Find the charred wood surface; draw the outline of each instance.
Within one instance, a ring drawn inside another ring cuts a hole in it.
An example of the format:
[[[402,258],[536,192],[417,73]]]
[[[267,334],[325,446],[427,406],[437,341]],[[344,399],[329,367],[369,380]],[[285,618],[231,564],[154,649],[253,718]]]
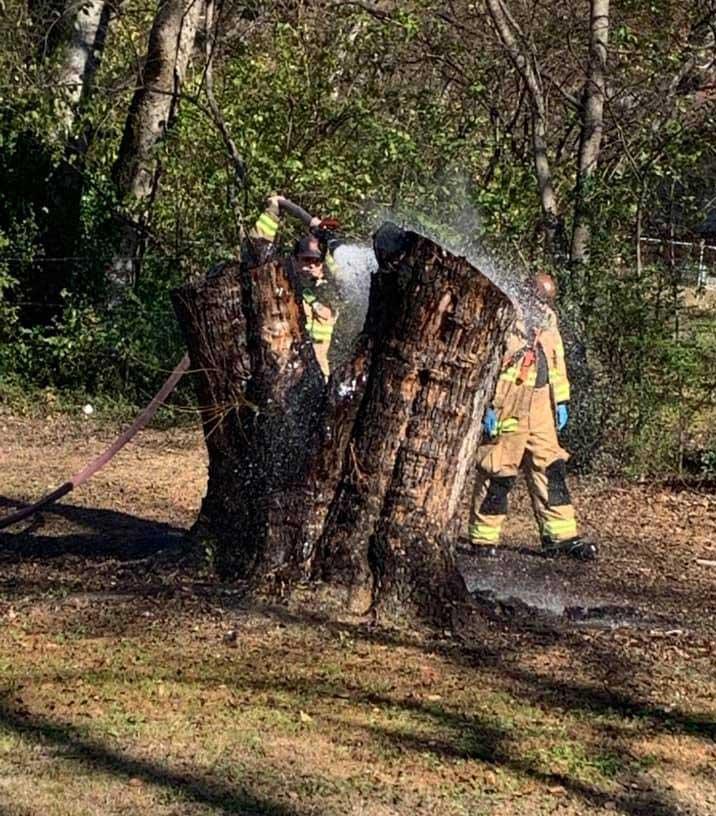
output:
[[[230,447],[232,429],[229,419],[243,402],[246,385],[250,375],[250,364],[246,343],[246,323],[243,310],[240,268],[239,263],[228,263],[213,269],[204,280],[184,286],[173,293],[173,304],[184,334],[195,374],[195,383],[203,425],[211,462],[214,455],[220,455]]]
[[[254,269],[231,263],[205,281],[183,287],[174,294],[175,309],[184,329],[195,375],[210,463],[207,492],[202,508],[200,529],[209,536],[221,573],[242,578],[264,575],[294,558],[290,551],[306,507],[307,464],[315,450],[318,425],[324,402],[324,381],[304,329],[302,308],[291,272],[282,263],[270,262]]]
[[[227,576],[292,581],[301,574],[335,587],[354,612],[371,607],[394,617],[412,614],[444,620],[454,604],[467,600],[464,584],[454,564],[452,543],[464,520],[465,494],[469,491],[484,410],[491,393],[512,311],[507,297],[463,258],[453,256],[423,236],[385,224],[374,237],[379,270],[372,279],[368,314],[353,357],[325,384],[306,333],[299,285],[290,263],[273,262],[254,268],[230,264],[206,280],[177,291],[174,301],[194,365],[210,460],[207,495],[202,510],[202,524],[214,543],[219,569]]]
[[[358,606],[369,593],[374,603],[393,613],[412,606],[428,612],[461,594],[461,582],[454,565],[450,543],[455,534],[460,501],[473,468],[484,409],[491,393],[511,308],[506,297],[464,259],[454,257],[429,240],[414,233],[397,234],[388,225],[376,235],[375,246],[380,265],[376,297],[371,299],[368,330],[373,319],[374,348],[365,391],[349,444],[349,456],[321,542],[323,578],[349,585]]]

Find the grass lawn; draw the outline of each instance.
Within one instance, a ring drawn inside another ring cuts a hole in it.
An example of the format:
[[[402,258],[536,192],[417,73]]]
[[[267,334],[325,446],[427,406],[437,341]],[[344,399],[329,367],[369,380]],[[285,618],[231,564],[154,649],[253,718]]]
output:
[[[469,644],[443,632],[400,630],[323,616],[306,590],[289,604],[243,598],[240,587],[218,586],[180,557],[181,533],[192,520],[203,489],[204,460],[198,432],[150,432],[82,492],[22,530],[0,533],[0,815],[7,816],[262,814],[277,816],[452,816],[616,813],[649,816],[716,814],[716,754],[713,569],[698,565],[696,557],[713,559],[714,496],[584,483],[575,492],[587,525],[602,530],[605,558],[593,572],[573,577],[580,593],[595,585],[606,598],[611,588],[632,605],[648,597],[670,621],[662,626],[589,628],[522,617],[487,618]],[[36,495],[105,441],[100,430],[87,443],[87,427],[3,418],[9,438],[34,441],[3,450],[4,494],[17,497]],[[519,501],[507,544],[517,546],[533,535]],[[611,535],[626,512],[631,521],[621,537]]]

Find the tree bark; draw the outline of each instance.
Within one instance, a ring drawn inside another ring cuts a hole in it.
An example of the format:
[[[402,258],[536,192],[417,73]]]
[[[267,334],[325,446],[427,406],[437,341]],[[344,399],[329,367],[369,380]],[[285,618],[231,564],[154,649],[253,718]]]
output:
[[[588,261],[591,236],[591,228],[588,202],[590,182],[598,164],[603,133],[603,114],[605,94],[607,54],[609,23],[609,0],[590,0],[590,43],[588,69],[582,100],[582,117],[575,198],[573,231],[570,255],[571,262],[579,264]]]
[[[359,609],[365,598],[390,615],[416,611],[434,617],[446,612],[448,601],[458,598],[462,589],[448,542],[454,540],[464,519],[459,512],[481,432],[481,421],[495,381],[504,332],[510,312],[506,297],[470,264],[414,233],[406,233],[401,251],[387,250],[385,229],[376,234],[376,250],[385,281],[374,299],[392,306],[380,322],[365,391],[349,444],[350,452],[320,544],[322,578],[349,588],[353,604]]]
[[[224,575],[248,579],[261,586],[287,585],[302,575],[325,585],[355,612],[371,608],[393,618],[414,614],[444,621],[468,594],[454,563],[451,544],[465,520],[464,508],[485,406],[493,387],[506,330],[513,314],[508,298],[464,259],[454,257],[427,239],[386,224],[374,237],[380,270],[372,279],[369,312],[353,358],[325,384],[306,333],[297,282],[290,263],[273,262],[257,268],[233,264],[201,283],[187,285],[175,294],[175,304],[197,375],[197,388],[204,410],[210,477],[199,526],[206,541],[215,549],[218,568]],[[212,406],[228,400],[231,409],[219,414]]]
[[[74,18],[70,35],[58,70],[57,81],[58,89],[56,111],[56,129],[67,137],[71,132],[82,102],[89,92],[103,52],[107,34],[114,8],[105,0],[87,0],[75,7]]]
[[[161,0],[150,34],[146,60],[138,78],[138,83],[129,110],[117,159],[112,170],[118,196],[134,215],[120,226],[119,248],[110,270],[111,284],[118,292],[134,284],[143,228],[148,218],[148,210],[157,183],[159,166],[154,153],[175,118],[183,81],[192,51],[198,27],[204,12],[204,0]]]
[[[31,14],[44,34],[38,56],[52,86],[54,116],[47,126],[42,139],[29,132],[21,135],[22,153],[27,152],[28,159],[15,161],[23,167],[24,195],[34,209],[43,258],[32,271],[27,305],[22,309],[24,323],[49,325],[62,309],[62,290],[71,290],[77,250],[82,231],[81,216],[85,161],[93,134],[93,128],[85,122],[78,126],[90,95],[114,13],[114,6],[107,0],[85,0],[78,3],[43,2],[31,4]]]
[[[209,481],[198,528],[215,555],[217,568],[223,575],[261,580],[283,565],[293,563],[294,533],[309,502],[307,464],[317,449],[318,423],[325,398],[324,380],[303,325],[303,309],[291,266],[272,261],[257,268],[231,263],[206,281],[179,289],[174,296],[175,309],[182,325],[197,378],[197,391],[202,411],[209,458]]]
[[[521,76],[528,93],[532,113],[531,120],[531,128],[533,156],[539,196],[543,217],[543,229],[547,242],[547,250],[556,260],[560,260],[563,228],[554,186],[548,153],[547,132],[547,117],[545,99],[538,72],[533,64],[533,57],[518,40],[517,35],[521,33],[517,24],[503,0],[486,0],[489,13],[501,42],[515,68]]]

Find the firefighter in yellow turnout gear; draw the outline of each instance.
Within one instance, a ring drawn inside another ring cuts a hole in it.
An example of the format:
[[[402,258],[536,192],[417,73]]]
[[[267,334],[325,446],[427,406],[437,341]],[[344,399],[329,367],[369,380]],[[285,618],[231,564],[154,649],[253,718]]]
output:
[[[306,319],[306,330],[311,340],[317,360],[325,378],[329,378],[330,372],[328,354],[337,317],[337,294],[333,284],[338,268],[330,250],[322,251],[321,243],[315,235],[311,234],[300,239],[295,246],[292,261],[301,281],[303,306]],[[272,195],[267,200],[267,207],[259,218],[250,234],[252,242],[273,246],[280,223],[281,211],[285,208],[301,217],[311,229],[319,228],[323,222],[318,217],[312,217],[280,196]]]
[[[569,456],[559,443],[558,433],[567,423],[570,388],[565,362],[565,353],[553,306],[556,295],[556,284],[549,275],[539,274],[533,280],[534,308],[518,316],[509,339],[493,400],[484,420],[486,439],[478,451],[479,475],[474,493],[470,533],[471,548],[478,555],[493,556],[508,509],[508,496],[519,470],[524,471],[536,519],[541,533],[543,550],[549,554],[563,553],[582,560],[593,560],[597,554],[595,545],[580,538],[574,510],[566,483],[566,462]]]

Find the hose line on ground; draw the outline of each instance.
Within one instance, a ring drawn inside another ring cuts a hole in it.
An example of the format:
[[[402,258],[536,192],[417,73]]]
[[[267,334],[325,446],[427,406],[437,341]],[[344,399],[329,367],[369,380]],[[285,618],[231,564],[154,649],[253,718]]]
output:
[[[138,415],[134,421],[110,446],[67,481],[35,503],[22,508],[0,519],[0,529],[4,529],[29,517],[42,508],[58,500],[88,480],[110,461],[152,418],[160,406],[172,392],[181,378],[188,369],[190,364],[189,356],[185,355],[174,369],[161,388],[142,412]]]

